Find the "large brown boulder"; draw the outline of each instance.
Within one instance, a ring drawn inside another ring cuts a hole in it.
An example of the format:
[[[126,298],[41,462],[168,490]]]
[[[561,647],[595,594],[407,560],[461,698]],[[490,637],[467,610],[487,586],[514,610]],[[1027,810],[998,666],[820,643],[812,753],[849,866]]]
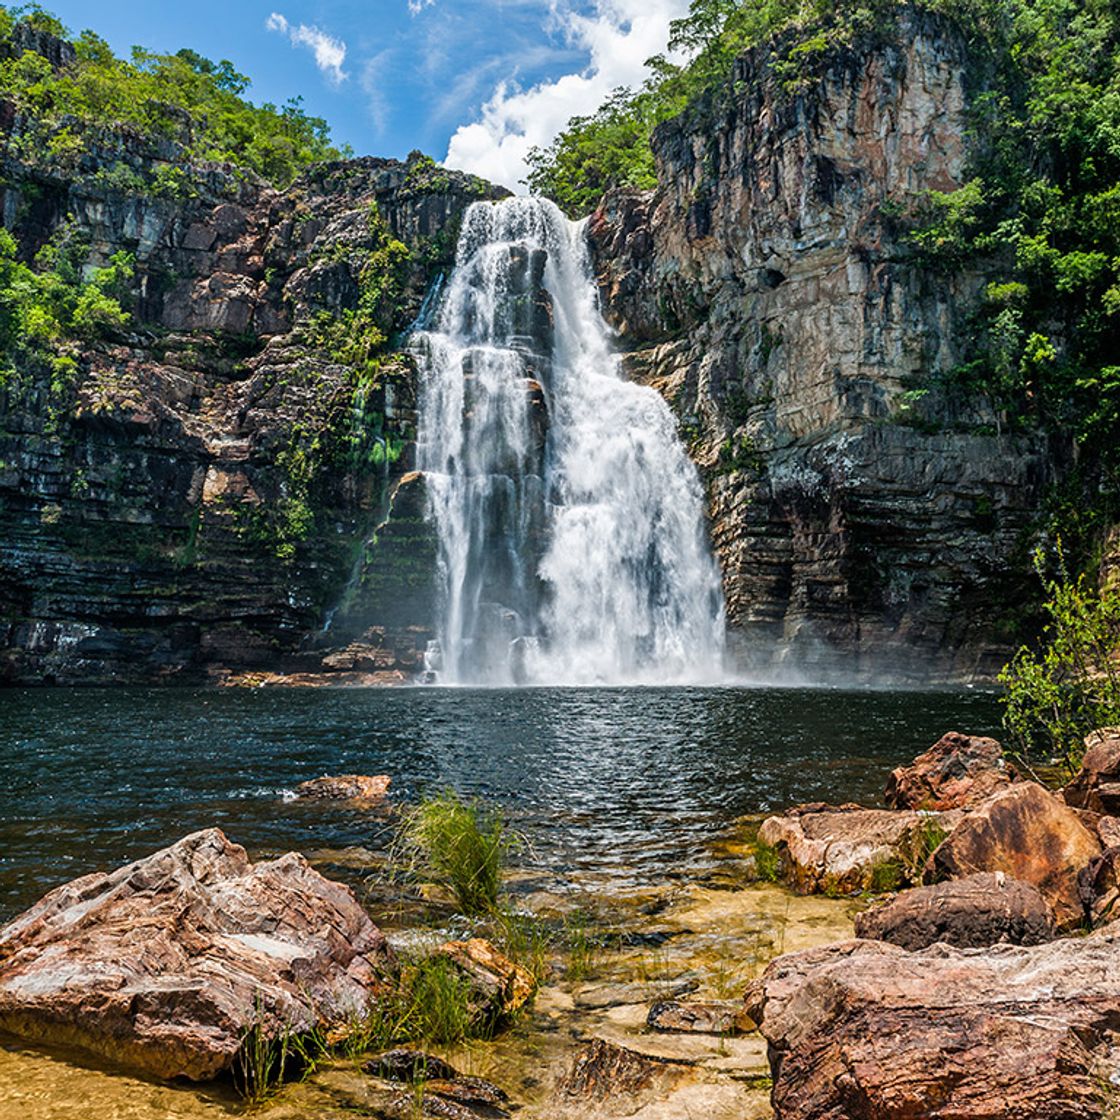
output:
[[[778,958],[749,989],[745,1008],[767,1038],[773,1079],[772,1106],[780,1120],[1100,1120],[1118,1063],[1111,1034],[1120,1020],[1120,935],[1115,926],[1085,938],[1061,940],[1034,947],[1000,946],[985,950],[963,950],[939,944],[916,954],[879,941],[852,941]]]
[[[1059,929],[1072,929],[1082,924],[1084,912],[1078,887],[1078,875],[1101,850],[1100,839],[1083,824],[1076,811],[1035,783],[1023,782],[1010,787],[970,812],[931,856],[926,869],[926,882],[970,876],[978,872],[1000,872],[1035,886],[1051,906]]]
[[[1036,888],[997,872],[979,874],[904,891],[889,902],[855,915],[856,937],[886,941],[913,952],[940,942],[960,947],[983,948],[1002,942],[1024,945],[1040,944],[1055,937],[1054,920],[1049,906]]]
[[[971,807],[1011,784],[1016,774],[1005,764],[1000,743],[994,739],[949,732],[908,766],[896,768],[889,776],[884,795],[886,804],[892,808],[942,810]]]
[[[1120,815],[1120,728],[1102,728],[1090,733],[1085,739],[1085,750],[1080,771],[1063,791],[1063,797],[1070,806],[1110,816]]]
[[[319,801],[346,801],[363,805],[379,804],[386,798],[392,779],[384,775],[374,776],[352,775],[326,776],[302,782],[293,791],[299,799]]]
[[[797,806],[781,816],[768,818],[759,830],[759,841],[777,850],[780,861],[782,878],[797,890],[808,893],[820,891],[844,893],[875,889],[895,888],[921,872],[927,853],[924,849],[927,835],[939,841],[959,821],[960,813],[933,814],[863,808],[857,805],[834,806],[819,804]]]
[[[0,931],[0,1028],[32,1042],[78,1046],[119,1064],[162,1078],[209,1079],[232,1066],[246,1033],[257,1027],[268,1038],[321,1026],[329,1030],[345,1027],[369,1007],[393,961],[385,940],[347,887],[323,878],[298,853],[255,864],[217,828],[190,835],[168,848],[109,874],[91,874],[56,889]]]

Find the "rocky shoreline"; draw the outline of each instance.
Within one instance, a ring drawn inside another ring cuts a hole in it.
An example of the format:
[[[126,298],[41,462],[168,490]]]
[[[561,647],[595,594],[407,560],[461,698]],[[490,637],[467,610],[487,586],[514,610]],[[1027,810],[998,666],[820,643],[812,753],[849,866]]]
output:
[[[1115,966],[1120,931],[1109,922],[1120,890],[1115,873],[1119,821],[1105,811],[1120,773],[1120,732],[1108,728],[1092,735],[1083,769],[1056,792],[1006,766],[996,742],[952,733],[889,778],[885,807],[804,805],[761,822],[756,843],[733,848],[724,879],[603,901],[616,932],[595,922],[573,940],[543,942],[519,964],[525,946],[486,941],[487,927],[447,925],[447,906],[427,891],[405,909],[325,878],[296,853],[256,864],[218,830],[203,831],[114,873],[91,875],[59,888],[0,931],[0,1030],[35,1048],[79,1047],[85,1058],[151,1077],[208,1080],[244,1067],[247,1048],[313,1034],[328,1041],[312,1075],[262,1105],[271,1118],[319,1115],[324,1100],[347,1100],[370,1116],[404,1116],[406,1104],[432,1116],[641,1116],[775,1117],[779,1120],[1111,1116],[1120,1072],[1120,984]],[[392,996],[418,944],[446,961],[470,988],[475,1012],[505,1026],[486,1043],[379,1052],[359,1026]],[[300,793],[314,802],[383,805],[388,780],[346,775],[313,780]],[[536,889],[518,903],[539,927],[572,930],[572,899]],[[391,1065],[424,1060],[424,1076],[385,1073]]]

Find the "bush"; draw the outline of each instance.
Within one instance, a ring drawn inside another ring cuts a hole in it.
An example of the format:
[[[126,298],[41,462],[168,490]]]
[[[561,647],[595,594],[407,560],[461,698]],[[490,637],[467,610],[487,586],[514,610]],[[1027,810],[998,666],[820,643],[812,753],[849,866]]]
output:
[[[448,888],[453,895],[460,911],[466,915],[490,913],[496,910],[505,858],[516,842],[498,810],[484,808],[477,802],[464,800],[451,790],[424,800],[404,815],[396,846],[411,869]]]
[[[1080,765],[1084,737],[1092,729],[1120,722],[1120,682],[1115,659],[1120,653],[1120,593],[1110,587],[1098,591],[1083,576],[1071,577],[1059,539],[1056,550],[1057,574],[1048,575],[1043,550],[1036,550],[1034,562],[1047,596],[1043,608],[1048,620],[1038,649],[1022,646],[998,676],[1005,691],[1003,723],[1020,758],[1027,762],[1041,751],[1072,772]]]

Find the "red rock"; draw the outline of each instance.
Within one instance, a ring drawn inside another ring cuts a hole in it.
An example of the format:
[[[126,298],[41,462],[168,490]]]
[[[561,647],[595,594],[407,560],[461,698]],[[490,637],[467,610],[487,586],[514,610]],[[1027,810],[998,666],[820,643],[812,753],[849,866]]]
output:
[[[879,941],[853,941],[778,958],[749,989],[745,1008],[768,1041],[773,1082],[772,1105],[779,1120],[1099,1120],[1116,1060],[1111,1030],[1120,1019],[1120,934],[1115,926],[1088,937],[1055,941],[1035,947],[1000,946],[985,950],[965,950],[939,945],[915,954]]]
[[[998,873],[982,873],[964,878],[904,891],[889,902],[855,915],[855,933],[860,938],[882,940],[914,952],[939,942],[960,947],[987,947],[1002,941],[1014,944],[1033,945],[1052,940],[1055,935],[1054,920],[1048,904],[1036,888]]]
[[[472,1013],[479,1021],[495,1022],[516,1012],[534,996],[537,986],[532,974],[497,951],[489,941],[478,937],[465,941],[451,941],[439,947],[437,953],[447,958],[469,981]]]
[[[342,775],[338,776],[325,776],[300,783],[294,790],[298,798],[311,800],[339,800],[365,802],[381,802],[386,796],[392,780],[389,776]]]
[[[656,1031],[678,1033],[704,1033],[724,1035],[734,1035],[754,1030],[756,1025],[744,1015],[741,1002],[733,1001],[703,1001],[683,1002],[675,1000],[657,1002],[651,1007],[647,1019],[647,1026]]]
[[[892,808],[944,810],[974,806],[1012,783],[1015,772],[1006,765],[1000,744],[994,739],[970,736],[957,732],[949,732],[908,766],[895,769],[888,778],[884,796],[886,804]]]
[[[921,837],[926,830],[935,828],[947,832],[954,827],[961,813],[932,814],[863,808],[857,805],[834,806],[811,804],[798,807],[781,816],[766,819],[759,832],[759,840],[777,849],[782,862],[783,878],[796,889],[807,893],[817,891],[856,892],[876,887],[879,873],[887,864],[906,879],[908,868],[918,874],[925,859]]]
[[[979,872],[1001,872],[1036,887],[1051,906],[1059,929],[1071,929],[1081,925],[1084,914],[1078,887],[1078,873],[1102,850],[1098,837],[1087,829],[1073,809],[1035,783],[1025,782],[1010,787],[970,812],[931,856],[925,874],[926,882],[969,876]]]
[[[1120,728],[1103,728],[1092,732],[1084,739],[1086,749],[1079,772],[1063,791],[1063,797],[1069,805],[1106,815],[1120,815]]]
[[[298,853],[255,864],[217,828],[190,835],[168,848],[111,873],[87,875],[55,890],[0,931],[0,1028],[31,1042],[77,1046],[119,1064],[162,1078],[210,1079],[232,1066],[246,1032],[256,1026],[268,1037],[318,1026],[342,1028],[375,999],[392,965],[391,951],[349,888],[323,878]]]

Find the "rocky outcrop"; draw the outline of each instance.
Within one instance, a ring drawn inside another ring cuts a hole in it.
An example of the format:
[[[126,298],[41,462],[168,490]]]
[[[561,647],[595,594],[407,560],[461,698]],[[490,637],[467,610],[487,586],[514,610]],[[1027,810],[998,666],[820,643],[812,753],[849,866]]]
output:
[[[1102,728],[1092,732],[1085,739],[1085,751],[1079,772],[1063,791],[1064,800],[1073,807],[1111,816],[1120,813],[1120,728]]]
[[[647,1017],[647,1026],[654,1031],[676,1033],[700,1033],[724,1035],[733,1035],[754,1030],[756,1025],[744,1015],[741,1004],[731,1001],[688,1001],[666,1000],[657,1002],[651,1007]]]
[[[658,190],[650,193],[616,192],[606,197],[589,225],[605,311],[620,332],[631,374],[659,388],[672,404],[707,486],[713,542],[722,567],[734,648],[742,662],[798,666],[812,673],[917,681],[985,676],[1002,663],[1001,610],[1023,594],[1009,575],[1051,469],[1047,451],[1038,438],[1007,434],[986,402],[956,398],[938,386],[965,357],[983,276],[938,274],[907,241],[905,215],[928,190],[952,191],[967,179],[967,112],[977,73],[964,36],[950,21],[901,8],[894,28],[798,60],[795,89],[772,67],[781,50],[764,45],[742,56],[728,85],[655,131]]]
[[[875,940],[850,942],[778,958],[752,986],[745,1005],[769,1043],[775,1115],[781,1120],[982,1120],[1011,1116],[1041,1120],[1101,1120],[1120,1067],[1114,1033],[1120,1020],[1120,974],[1115,967],[1120,934],[1112,927],[1086,938],[1057,941],[1031,948],[1004,946],[978,952],[938,945],[917,954]]]
[[[0,931],[0,1028],[31,1042],[80,1047],[120,1065],[162,1078],[210,1079],[232,1066],[248,1033],[257,1031],[267,1040],[316,1028],[346,1029],[366,1013],[382,989],[393,962],[387,944],[348,888],[323,878],[295,853],[255,865],[217,829],[191,835],[164,850],[109,874],[92,874],[57,889]]]
[[[1000,872],[1036,887],[1052,908],[1058,927],[1066,930],[1080,927],[1085,916],[1078,886],[1078,874],[1102,851],[1098,836],[1087,828],[1076,812],[1036,783],[1025,782],[1013,786],[969,812],[931,856],[925,872],[927,883],[946,878],[963,878],[979,872]]]
[[[1009,785],[1014,780],[1014,772],[1005,764],[1001,745],[994,739],[964,735],[958,732],[949,732],[908,766],[896,768],[888,778],[883,800],[890,808],[941,810],[970,807],[978,804]]]
[[[466,941],[452,941],[441,946],[436,952],[459,973],[466,985],[469,1009],[473,1020],[482,1027],[491,1026],[515,1014],[534,996],[537,986],[534,977],[528,970],[498,952],[490,942],[481,938],[472,938]]]
[[[283,192],[225,164],[189,165],[177,142],[106,130],[63,169],[28,141],[37,125],[5,106],[0,116],[0,218],[28,260],[53,237],[88,244],[87,269],[104,265],[119,251],[136,258],[128,331],[78,350],[72,379],[24,369],[0,385],[0,681],[82,683],[203,679],[213,669],[296,671],[322,668],[318,647],[339,644],[320,633],[366,551],[375,568],[374,527],[391,520],[388,500],[396,480],[410,469],[415,428],[415,374],[410,357],[392,348],[453,258],[460,216],[470,201],[507,193],[414,156],[407,162],[366,158],[314,168]],[[361,639],[383,653],[380,671],[415,674],[426,643],[432,597],[420,603],[360,588],[352,600],[362,616],[341,644]],[[13,49],[32,49],[63,66],[59,39],[21,36]],[[160,187],[170,170],[181,176],[174,192]]]
[[[956,825],[960,813],[932,814],[864,808],[857,805],[835,806],[811,804],[796,807],[783,815],[766,819],[759,831],[758,841],[777,850],[783,880],[801,892],[849,893],[872,889],[893,889],[920,876],[931,834],[937,841]]]
[[[855,915],[855,933],[860,938],[881,940],[911,951],[923,949],[939,942],[963,948],[983,948],[1002,942],[1021,945],[1040,944],[1055,938],[1054,919],[1048,904],[1036,888],[999,873],[981,873],[960,879],[905,891],[884,904]]]

